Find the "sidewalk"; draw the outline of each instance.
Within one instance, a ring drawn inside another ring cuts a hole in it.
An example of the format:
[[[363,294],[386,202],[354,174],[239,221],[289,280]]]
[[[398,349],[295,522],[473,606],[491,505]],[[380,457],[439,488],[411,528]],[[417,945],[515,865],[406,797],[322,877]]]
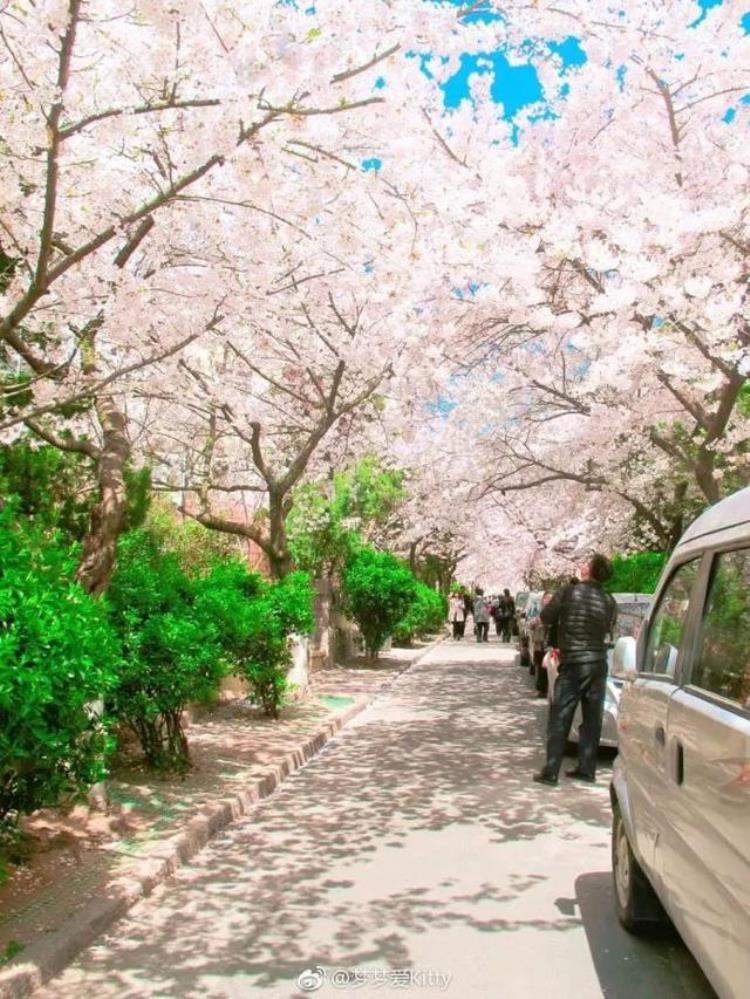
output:
[[[0,997],[28,995],[50,976],[59,972],[83,947],[205,845],[213,835],[250,809],[256,801],[271,794],[281,781],[311,758],[400,673],[423,655],[432,646],[422,642],[412,649],[395,649],[372,665],[363,661],[314,673],[308,698],[283,710],[280,721],[267,720],[243,700],[217,705],[189,725],[188,732],[194,768],[186,777],[157,777],[135,762],[115,770],[108,785],[110,803],[105,813],[78,806],[65,815],[53,810],[38,813],[25,825],[39,846],[29,863],[16,869],[9,882],[0,889],[0,957],[19,953],[0,973]]]

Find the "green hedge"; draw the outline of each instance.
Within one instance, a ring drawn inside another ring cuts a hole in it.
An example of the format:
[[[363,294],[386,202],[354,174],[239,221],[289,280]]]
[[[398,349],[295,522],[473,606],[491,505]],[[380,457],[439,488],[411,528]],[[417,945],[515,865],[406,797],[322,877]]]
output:
[[[611,593],[653,593],[658,583],[661,573],[668,558],[667,554],[660,552],[650,552],[646,551],[628,555],[615,554],[612,559],[613,576],[607,581],[606,587]]]
[[[410,645],[413,639],[427,636],[441,630],[445,622],[447,611],[445,600],[440,594],[423,583],[418,581],[416,585],[416,598],[407,613],[397,625],[393,633],[394,640],[399,644]]]
[[[112,711],[137,735],[149,763],[156,768],[182,770],[189,766],[189,748],[180,717],[189,703],[211,700],[224,676],[233,672],[248,680],[251,698],[275,718],[287,692],[286,674],[290,664],[289,635],[312,630],[312,590],[307,576],[298,572],[277,583],[269,583],[236,558],[215,555],[209,563],[196,557],[195,544],[201,537],[191,525],[183,538],[179,530],[163,531],[163,525],[156,524],[127,533],[120,540],[117,568],[108,595],[112,619],[123,646],[124,662],[112,700]]]
[[[45,532],[17,516],[16,504],[8,502],[0,513],[0,824],[8,826],[22,814],[57,804],[62,797],[77,797],[104,776],[106,755],[111,746],[106,719],[91,706],[113,689],[120,660],[118,644],[102,604],[92,599],[73,579],[79,553],[56,533]]]
[[[368,654],[374,657],[410,610],[417,597],[417,582],[413,576],[392,554],[364,547],[349,563],[343,575],[342,584],[345,612],[357,623],[364,638]]]
[[[255,574],[245,572],[245,582],[237,571],[225,566],[219,572],[236,574],[219,594],[222,640],[225,653],[231,663],[230,670],[247,680],[251,699],[262,707],[267,716],[277,717],[289,689],[286,675],[291,664],[290,635],[311,633],[313,626],[313,595],[309,577],[306,573],[294,573],[275,583],[270,583]]]
[[[121,537],[118,549],[118,563],[108,594],[112,620],[121,640],[124,660],[112,698],[112,710],[137,735],[149,763],[154,767],[181,770],[189,765],[188,745],[181,723],[181,715],[188,703],[209,699],[215,693],[225,670],[219,622],[213,613],[210,597],[211,579],[196,581],[186,574],[176,553],[163,550],[154,534],[147,528],[140,528]]]

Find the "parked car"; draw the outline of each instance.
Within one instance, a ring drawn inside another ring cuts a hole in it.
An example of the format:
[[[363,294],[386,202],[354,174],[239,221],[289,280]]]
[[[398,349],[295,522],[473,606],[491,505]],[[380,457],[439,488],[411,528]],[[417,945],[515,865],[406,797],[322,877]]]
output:
[[[543,603],[544,591],[532,591],[529,595],[525,610],[526,616],[524,624],[525,634],[528,640],[529,660],[529,665],[531,672],[535,672],[534,664],[541,659],[544,647],[544,641],[546,630],[539,618]],[[538,653],[539,660],[536,658]]]
[[[615,903],[621,923],[631,931],[644,930],[665,909],[722,999],[738,999],[750,990],[750,489],[744,489],[708,510],[686,531],[665,568],[648,618],[637,641],[625,637],[616,645],[614,671],[625,680],[619,703],[619,751],[610,788],[613,812],[612,848]]]
[[[651,604],[652,596],[648,594],[613,593],[618,606],[617,620],[613,636],[613,643],[608,652],[608,674],[606,686],[604,711],[600,744],[605,747],[616,748],[618,744],[617,721],[620,695],[624,681],[619,677],[612,675],[613,650],[615,641],[624,636],[636,638]],[[558,661],[548,652],[543,661],[548,673],[548,702],[552,702],[558,669]],[[580,704],[574,716],[569,741],[576,744],[579,740],[579,730],[583,719]]]
[[[525,609],[530,595],[528,591],[517,592],[514,599],[516,623],[519,634],[521,633],[521,623],[525,615]]]
[[[518,637],[518,646],[520,654],[519,664],[522,666],[528,666],[530,662],[529,644],[525,629],[526,613],[526,607],[530,594],[526,591],[522,591],[517,593],[514,599],[515,607],[516,628]]]

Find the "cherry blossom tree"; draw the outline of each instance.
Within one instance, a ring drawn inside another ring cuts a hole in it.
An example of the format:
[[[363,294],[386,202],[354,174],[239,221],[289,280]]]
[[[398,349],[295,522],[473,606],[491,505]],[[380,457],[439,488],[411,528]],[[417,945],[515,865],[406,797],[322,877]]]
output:
[[[154,0],[19,0],[0,9],[0,84],[5,112],[0,153],[0,354],[4,440],[26,429],[54,446],[86,453],[96,465],[100,497],[84,547],[80,578],[93,593],[105,589],[114,561],[128,460],[150,457],[164,488],[190,492],[189,514],[261,544],[277,575],[289,567],[284,521],[295,485],[379,445],[400,467],[415,466],[417,507],[405,512],[399,542],[412,557],[438,550],[477,573],[508,555],[515,535],[518,559],[565,561],[597,538],[619,545],[637,528],[662,546],[675,539],[683,512],[750,480],[748,265],[747,36],[732,2],[704,10],[689,0],[610,6],[571,0],[466,3],[304,4],[191,0],[172,6]],[[533,65],[545,98],[514,113],[491,98],[490,54],[500,52],[513,64]],[[448,111],[440,88],[454,77],[467,53],[479,53],[467,100]],[[251,516],[239,519],[216,502],[221,495],[241,498]],[[568,66],[559,53],[571,40],[585,56]]]
[[[750,479],[746,393],[748,350],[746,259],[748,203],[743,128],[749,109],[738,100],[749,84],[742,67],[748,44],[733,4],[713,9],[693,28],[701,10],[695,4],[634,5],[612,18],[579,3],[539,4],[510,11],[510,34],[523,32],[542,51],[546,40],[575,32],[589,57],[584,65],[568,72],[562,89],[553,56],[536,64],[552,98],[545,121],[525,120],[515,158],[488,155],[467,162],[508,196],[483,205],[503,238],[477,252],[464,328],[463,384],[454,394],[472,401],[469,435],[484,456],[476,477],[478,496],[488,489],[505,495],[526,494],[526,503],[552,514],[553,496],[573,511],[606,503],[610,537],[622,536],[628,506],[660,545],[672,544],[683,526],[674,511],[696,501],[709,502]],[[466,407],[459,407],[453,418],[466,440]],[[731,125],[724,113],[728,101],[735,104]]]
[[[251,14],[219,0],[203,3],[191,0],[176,7],[148,0],[93,5],[82,0],[20,1],[0,11],[1,75],[6,119],[0,175],[3,209],[0,225],[3,313],[0,332],[7,375],[1,429],[7,434],[24,425],[49,442],[96,458],[101,496],[86,544],[80,577],[94,593],[106,587],[123,507],[123,469],[130,450],[122,395],[142,377],[165,381],[177,369],[169,362],[195,340],[221,336],[229,309],[246,308],[231,251],[258,236],[253,226],[235,226],[238,214],[215,209],[238,204],[245,214],[279,218],[275,204],[295,197],[278,178],[279,162],[292,156],[336,160],[347,142],[353,150],[366,147],[366,131],[343,123],[386,103],[373,87],[374,73],[414,37],[425,34],[406,3],[364,17],[339,6],[311,18],[295,6],[253,2]],[[416,105],[386,113],[371,126],[371,143],[395,134]],[[84,431],[92,424],[97,440],[60,431],[60,421],[73,407],[88,407]],[[456,22],[455,13],[434,11],[432,31]],[[414,87],[416,102],[428,85]]]

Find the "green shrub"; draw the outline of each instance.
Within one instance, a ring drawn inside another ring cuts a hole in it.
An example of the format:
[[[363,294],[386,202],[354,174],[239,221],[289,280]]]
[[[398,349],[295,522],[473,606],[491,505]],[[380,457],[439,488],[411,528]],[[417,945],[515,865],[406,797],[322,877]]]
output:
[[[661,552],[645,551],[626,556],[615,554],[612,560],[613,575],[607,582],[606,587],[611,593],[654,593],[668,556]]]
[[[444,598],[434,590],[418,580],[415,600],[407,613],[397,625],[393,633],[394,640],[399,644],[409,646],[413,639],[426,636],[440,631],[444,624],[447,612]]]
[[[0,512],[0,825],[9,826],[22,814],[57,804],[63,796],[75,798],[104,776],[107,751],[112,747],[106,720],[90,707],[113,688],[119,659],[118,646],[103,605],[92,598],[72,579],[77,565],[77,550],[61,540],[60,534],[45,532],[17,516],[17,504],[8,502]]]
[[[313,592],[309,575],[304,572],[294,572],[269,587],[270,610],[287,634],[297,633],[301,635],[310,634],[314,626]]]
[[[260,705],[268,716],[276,718],[288,692],[287,673],[291,664],[290,637],[293,633],[306,634],[313,629],[313,596],[309,578],[306,573],[293,573],[273,584],[251,574],[246,575],[253,580],[254,591],[251,595],[239,585],[225,593],[222,632],[225,651],[233,662],[232,670],[247,681],[251,700]]]
[[[206,700],[215,694],[226,667],[221,631],[221,619],[215,610],[221,595],[211,598],[209,582],[189,577],[181,565],[178,554],[163,549],[154,533],[147,528],[139,528],[121,537],[118,549],[118,565],[108,592],[113,622],[122,644],[124,661],[112,700],[113,711],[137,736],[149,764],[160,769],[183,770],[189,766],[189,749],[181,721],[182,714],[188,703]]]
[[[180,565],[187,575],[193,577],[206,573],[222,560],[232,560],[242,568],[244,564],[239,561],[238,538],[205,527],[196,521],[189,519],[182,521],[177,518],[173,504],[162,497],[157,497],[150,502],[145,525],[158,544],[162,551],[175,553]]]
[[[92,459],[77,454],[67,453],[47,445],[41,445],[31,437],[23,437],[0,448],[0,495],[13,495],[19,516],[30,518],[39,527],[58,530],[71,542],[83,538],[88,524],[91,507],[95,500],[95,479]]]
[[[355,466],[335,474],[332,482],[305,483],[294,492],[294,502],[287,521],[289,546],[295,566],[316,576],[338,574],[364,544],[362,538],[375,528],[384,527],[407,496],[404,471],[385,468],[378,457],[366,454]]]
[[[417,582],[413,576],[392,554],[364,547],[350,562],[343,575],[343,593],[345,610],[357,623],[364,638],[368,654],[374,657],[402,619],[406,616],[417,597]]]

